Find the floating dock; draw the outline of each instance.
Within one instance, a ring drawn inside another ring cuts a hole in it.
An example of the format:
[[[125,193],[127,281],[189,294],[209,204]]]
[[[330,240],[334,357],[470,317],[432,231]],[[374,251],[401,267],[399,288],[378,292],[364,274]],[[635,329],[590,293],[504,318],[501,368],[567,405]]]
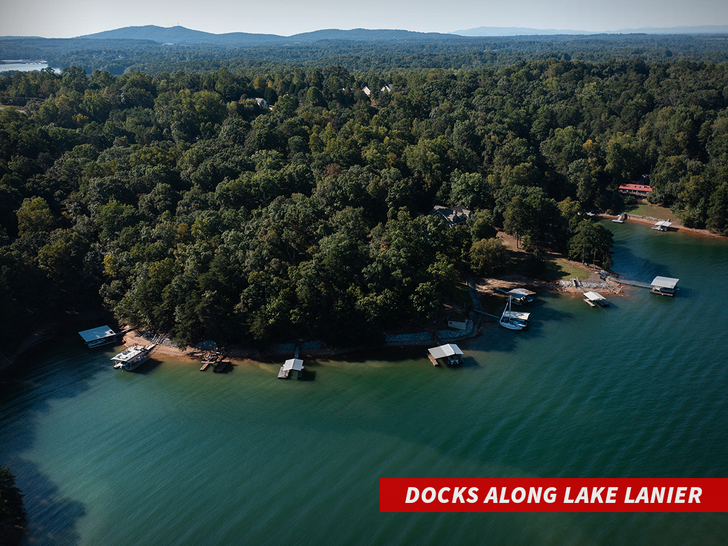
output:
[[[626,219],[627,215],[623,213],[624,214],[620,214],[617,218],[612,220],[613,223],[617,223],[621,224],[624,223],[625,219]]]
[[[591,291],[583,293],[585,297],[584,301],[590,306],[595,307],[598,305],[602,307],[608,307],[609,305],[605,297],[600,294],[596,292]]]
[[[677,289],[676,285],[680,279],[658,276],[651,282],[651,293],[663,296],[674,297]]]
[[[672,222],[666,220],[662,220],[657,222],[653,225],[651,229],[663,232],[665,232],[669,230],[672,224]]]
[[[537,293],[524,288],[518,288],[507,291],[500,288],[496,288],[496,290],[510,297],[513,303],[519,305],[526,303],[531,303],[534,301],[533,297]]]
[[[218,362],[213,370],[214,373],[222,373],[225,369],[230,363],[230,360],[223,357]]]
[[[435,367],[436,366],[440,365],[436,362],[440,359],[445,359],[446,363],[451,366],[460,365],[463,361],[462,357],[463,353],[461,349],[456,344],[446,344],[440,346],[428,349],[428,357]]]
[[[225,356],[222,352],[218,351],[207,351],[202,358],[200,371],[206,371],[207,367],[214,366],[214,372],[220,373],[230,362],[230,360],[227,360]]]
[[[304,368],[302,359],[294,358],[285,361],[284,365],[280,369],[278,375],[278,379],[290,379],[290,371],[296,371],[299,379],[302,377]]]
[[[78,332],[86,344],[88,348],[92,348],[107,344],[114,343],[117,341],[117,333],[112,330],[108,325],[105,325],[100,327]]]

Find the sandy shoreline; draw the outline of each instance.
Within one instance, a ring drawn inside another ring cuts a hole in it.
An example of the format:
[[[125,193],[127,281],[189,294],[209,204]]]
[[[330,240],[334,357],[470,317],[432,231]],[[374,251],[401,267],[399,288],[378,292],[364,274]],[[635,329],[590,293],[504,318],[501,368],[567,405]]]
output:
[[[714,238],[720,238],[724,236],[714,233],[706,229],[690,228],[683,226],[675,219],[659,219],[626,213],[625,223],[637,223],[652,226],[659,220],[670,220],[673,224],[668,231],[677,231],[702,236]],[[619,215],[610,215],[602,213],[595,216],[607,220],[615,219],[619,217]]]
[[[582,297],[584,291],[594,291],[606,296],[622,296],[626,294],[622,286],[614,282],[605,282],[599,275],[600,269],[586,266],[577,262],[573,262],[573,267],[589,272],[589,277],[582,282],[584,290],[571,286],[565,286],[558,281],[546,281],[517,274],[506,275],[500,278],[480,278],[472,280],[469,287],[480,296],[502,296],[498,289],[507,291],[514,288],[523,287],[539,292],[555,292],[566,295]],[[319,345],[316,349],[310,350],[303,349],[301,356],[307,358],[320,358],[335,357],[382,350],[429,346],[435,343],[434,336],[424,340],[423,335],[433,332],[414,332],[403,337],[412,338],[402,342],[386,343],[374,346],[363,346],[347,348],[332,348]],[[237,345],[226,347],[226,354],[231,358],[237,360],[276,360],[290,358],[294,350],[281,349],[282,346],[295,346],[289,343],[261,350]],[[0,372],[12,366],[26,350],[52,337],[56,329],[46,325],[28,336],[15,353],[6,357],[0,358]],[[182,348],[169,344],[161,343],[155,349],[153,353],[187,361],[199,361],[205,351],[189,346]],[[122,341],[127,346],[151,344],[149,336],[144,337],[144,333],[128,327],[124,327]],[[676,223],[672,229],[700,236],[715,238],[723,236],[703,229],[688,228]],[[626,221],[651,226],[659,219],[627,214]],[[459,336],[455,331],[453,337],[443,341],[458,341],[475,337],[480,334],[480,329],[476,323],[472,331]],[[516,250],[514,243],[504,232],[497,235],[510,247]],[[596,216],[606,220],[618,218],[617,215],[600,214]]]

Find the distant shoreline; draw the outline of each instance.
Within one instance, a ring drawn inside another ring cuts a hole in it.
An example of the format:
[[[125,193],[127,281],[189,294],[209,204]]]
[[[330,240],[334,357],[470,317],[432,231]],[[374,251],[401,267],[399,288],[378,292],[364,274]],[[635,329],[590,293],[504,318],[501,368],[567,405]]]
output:
[[[706,229],[692,228],[686,227],[682,225],[675,219],[660,219],[627,213],[622,213],[626,215],[625,222],[632,222],[651,226],[660,220],[670,220],[673,224],[669,230],[670,231],[678,231],[706,237],[719,238],[725,238],[725,236],[710,231]],[[616,219],[621,215],[610,215],[605,213],[601,213],[594,216],[603,219]]]

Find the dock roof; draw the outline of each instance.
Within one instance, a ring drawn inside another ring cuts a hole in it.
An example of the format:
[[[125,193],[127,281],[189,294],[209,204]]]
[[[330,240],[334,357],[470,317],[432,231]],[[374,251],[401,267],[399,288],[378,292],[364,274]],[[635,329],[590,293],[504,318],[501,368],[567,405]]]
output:
[[[514,296],[519,296],[523,297],[527,296],[534,295],[537,293],[524,288],[517,288],[509,291],[508,294],[510,294]]]
[[[455,344],[446,344],[441,346],[428,349],[429,353],[436,359],[444,358],[456,354],[463,354],[462,350]]]
[[[674,289],[679,280],[679,279],[675,278],[671,278],[658,276],[652,281],[651,285],[654,287],[665,288],[670,289]]]
[[[299,359],[290,359],[285,361],[283,368],[285,370],[291,370],[301,371],[303,368],[303,360]]]
[[[115,337],[117,334],[107,325],[87,330],[78,332],[79,334],[84,340],[87,343],[108,338]]]
[[[592,291],[584,293],[584,295],[588,300],[593,301],[605,300],[606,298],[600,294]]]
[[[506,311],[502,314],[503,318],[508,318],[526,321],[528,321],[530,317],[530,313],[515,311]]]

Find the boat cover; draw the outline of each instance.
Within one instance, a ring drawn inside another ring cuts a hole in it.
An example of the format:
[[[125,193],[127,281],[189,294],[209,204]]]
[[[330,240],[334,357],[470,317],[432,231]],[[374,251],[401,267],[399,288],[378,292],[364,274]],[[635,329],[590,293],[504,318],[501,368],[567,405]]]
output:
[[[514,296],[518,296],[523,297],[536,294],[535,292],[522,288],[518,288],[510,291],[508,293]]]
[[[674,289],[679,279],[657,276],[651,283],[653,287],[665,288],[670,289]]]
[[[606,298],[600,294],[595,292],[587,292],[583,294],[588,300],[593,301],[605,300]]]
[[[303,360],[299,359],[290,359],[285,361],[283,368],[285,370],[292,370],[301,371],[303,368]]]
[[[515,311],[505,311],[503,314],[503,318],[516,319],[525,321],[529,321],[530,313],[521,312]]]
[[[429,353],[436,359],[445,358],[453,355],[458,354],[462,355],[463,353],[457,345],[453,344],[446,344],[441,346],[433,348],[428,349]]]
[[[87,343],[107,338],[113,337],[117,335],[108,325],[103,326],[83,331],[78,332],[79,334],[84,340]]]

